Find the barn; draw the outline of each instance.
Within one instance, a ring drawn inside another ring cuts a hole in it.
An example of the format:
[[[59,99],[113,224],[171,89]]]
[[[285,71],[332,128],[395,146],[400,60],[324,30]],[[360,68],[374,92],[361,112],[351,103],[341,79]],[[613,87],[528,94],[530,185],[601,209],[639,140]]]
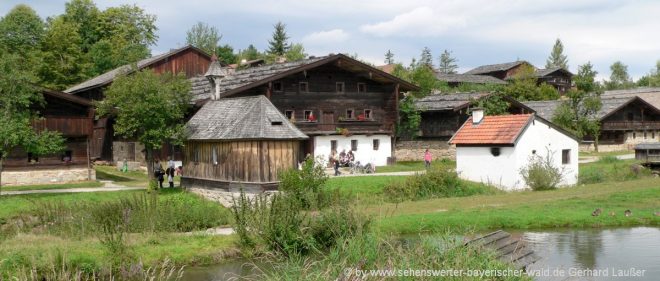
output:
[[[309,138],[298,129],[263,95],[210,100],[192,117],[186,125],[188,137],[184,147],[184,175],[181,180],[181,185],[187,188],[222,188],[227,190],[241,188],[254,188],[271,189],[276,187],[280,171],[297,167],[298,162],[304,158],[300,142]]]
[[[564,176],[560,185],[564,186],[576,184],[578,173],[578,140],[572,135],[548,121],[534,114],[526,114],[491,116],[484,116],[483,109],[473,109],[472,115],[462,126],[450,140],[450,144],[456,144],[456,170],[463,179],[489,184],[505,190],[518,190],[528,188],[519,172],[533,159],[537,157],[545,158],[550,156],[554,167],[558,167],[564,171]]]

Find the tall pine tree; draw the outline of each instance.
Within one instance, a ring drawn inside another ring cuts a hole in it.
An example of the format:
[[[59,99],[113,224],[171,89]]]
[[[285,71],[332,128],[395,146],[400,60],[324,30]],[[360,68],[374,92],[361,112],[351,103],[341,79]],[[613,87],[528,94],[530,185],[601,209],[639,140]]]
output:
[[[546,62],[546,68],[560,67],[566,69],[568,69],[568,63],[567,56],[563,54],[563,50],[564,48],[562,43],[560,39],[558,38],[555,43],[552,49],[551,53]]]
[[[451,56],[451,52],[445,49],[443,53],[441,54],[440,59],[440,63],[438,68],[441,73],[448,74],[454,74],[458,73],[456,71],[458,67],[457,63],[456,65],[457,60]]]
[[[394,64],[394,54],[388,49],[385,55],[385,63],[388,64]]]
[[[426,47],[424,47],[420,56],[420,58],[418,64],[421,66],[426,66],[432,69],[433,69],[434,65],[433,64],[433,56],[432,56],[430,48]]]
[[[269,45],[268,54],[276,56],[285,56],[286,52],[290,49],[290,45],[288,41],[289,38],[285,31],[286,26],[283,22],[278,22],[274,27],[275,29],[272,36],[272,40],[269,40]]]

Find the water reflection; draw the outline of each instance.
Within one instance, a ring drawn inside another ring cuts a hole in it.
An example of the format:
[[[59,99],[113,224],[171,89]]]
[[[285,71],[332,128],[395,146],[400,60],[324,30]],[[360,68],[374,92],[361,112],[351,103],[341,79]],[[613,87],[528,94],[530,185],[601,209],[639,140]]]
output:
[[[566,276],[543,276],[536,279],[541,280],[660,280],[660,228],[640,227],[636,228],[575,230],[566,230],[546,232],[532,232],[516,233],[522,236],[542,259],[534,265],[530,266],[530,270],[549,268],[551,272],[564,272]],[[645,270],[642,276],[620,276],[630,271],[631,268]],[[599,275],[592,270],[600,270],[601,275],[607,274],[607,276],[572,276],[581,272],[586,274],[591,273]]]

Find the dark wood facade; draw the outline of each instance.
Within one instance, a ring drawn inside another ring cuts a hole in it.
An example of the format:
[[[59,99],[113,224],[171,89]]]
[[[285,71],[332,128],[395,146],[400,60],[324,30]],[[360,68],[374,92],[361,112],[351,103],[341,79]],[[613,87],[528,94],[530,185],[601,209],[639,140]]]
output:
[[[89,142],[93,131],[94,113],[92,105],[90,101],[63,93],[44,89],[42,92],[45,103],[42,105],[35,105],[33,109],[41,118],[33,121],[32,126],[38,132],[46,130],[59,132],[65,139],[65,150],[61,153],[53,155],[32,155],[20,147],[11,152],[4,163],[6,170],[19,169],[26,169],[51,168],[64,165],[69,166],[87,166],[89,163]]]
[[[233,182],[256,183],[260,184],[277,182],[279,172],[296,167],[301,153],[299,140],[241,140],[239,141],[189,141],[184,148],[184,165],[185,177],[218,182]]]
[[[558,70],[542,76],[537,77],[537,82],[540,86],[540,84],[545,83],[552,86],[563,96],[567,91],[571,89],[572,83],[572,74],[564,69],[558,69]]]
[[[621,107],[607,115],[601,118],[601,133],[599,141],[602,144],[621,144],[626,142],[626,133],[633,133],[635,139],[638,133],[640,138],[647,134],[649,138],[652,134],[654,139],[656,134],[660,133],[660,113],[656,108],[639,98],[634,98]]]

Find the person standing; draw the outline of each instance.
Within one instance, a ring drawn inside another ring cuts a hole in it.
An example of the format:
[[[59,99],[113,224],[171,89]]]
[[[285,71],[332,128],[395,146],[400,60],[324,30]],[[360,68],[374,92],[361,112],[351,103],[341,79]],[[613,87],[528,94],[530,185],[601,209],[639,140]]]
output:
[[[429,150],[427,148],[425,151],[424,157],[425,167],[426,169],[430,168],[432,159],[432,156]]]
[[[334,168],[334,175],[337,176],[340,174],[339,170],[339,156],[336,151],[333,150],[331,158],[332,164]]]
[[[156,162],[154,165],[154,175],[159,183],[159,188],[163,188],[164,176],[165,173],[164,172],[159,160],[156,160]]]

